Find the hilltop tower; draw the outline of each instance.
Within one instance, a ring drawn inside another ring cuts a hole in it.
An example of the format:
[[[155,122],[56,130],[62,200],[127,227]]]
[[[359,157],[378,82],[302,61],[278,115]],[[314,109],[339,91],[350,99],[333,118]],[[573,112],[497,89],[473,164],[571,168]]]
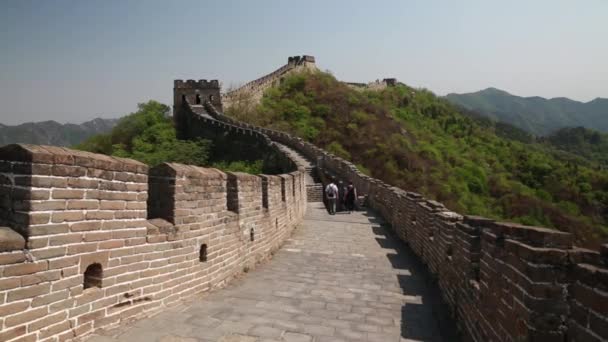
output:
[[[174,80],[174,120],[178,134],[186,131],[187,125],[187,119],[183,114],[183,106],[189,104],[192,109],[197,112],[204,112],[203,104],[207,101],[211,103],[217,110],[222,111],[222,105],[220,91],[220,86],[218,80],[212,80],[208,81],[203,79],[198,81],[192,80],[182,81],[184,80]]]

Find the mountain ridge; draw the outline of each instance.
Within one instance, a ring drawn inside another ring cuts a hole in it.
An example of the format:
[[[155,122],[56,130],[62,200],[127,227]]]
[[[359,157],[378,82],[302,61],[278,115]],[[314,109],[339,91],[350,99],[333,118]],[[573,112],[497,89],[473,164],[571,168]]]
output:
[[[608,98],[598,97],[592,100],[585,102],[575,100],[565,97],[546,98],[539,96],[522,97],[494,87],[489,87],[479,91],[459,94],[455,93],[450,93],[443,97],[450,102],[465,109],[474,111],[493,120],[507,123],[538,136],[546,136],[562,128],[580,126],[608,133]]]
[[[53,120],[48,120],[37,122],[28,122],[17,125],[5,125],[0,122],[0,145],[15,143],[23,143],[62,146],[72,146],[80,143],[94,135],[107,132],[115,126],[119,119],[110,119],[97,118],[78,124],[67,123],[63,124]]]

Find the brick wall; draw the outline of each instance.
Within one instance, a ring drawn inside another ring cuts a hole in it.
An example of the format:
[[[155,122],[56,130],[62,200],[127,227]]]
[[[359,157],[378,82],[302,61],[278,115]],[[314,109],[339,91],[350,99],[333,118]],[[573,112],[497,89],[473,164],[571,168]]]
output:
[[[368,203],[385,217],[400,238],[405,241],[437,280],[445,301],[464,334],[475,341],[605,341],[608,337],[608,260],[604,246],[604,256],[597,252],[573,247],[571,234],[549,229],[524,226],[475,217],[463,217],[448,210],[439,203],[425,199],[420,195],[403,191],[353,171],[349,164],[321,151],[321,169],[329,171],[343,179],[352,179],[360,189],[367,189]],[[295,141],[294,147],[302,143]]]
[[[304,170],[277,176],[256,176],[236,173],[228,175],[217,170],[177,164],[164,164],[150,170],[136,161],[47,146],[11,145],[0,148],[1,224],[10,228],[0,228],[0,341],[64,340],[87,334],[93,330],[150,315],[166,306],[204,291],[220,287],[246,267],[250,268],[280,246],[303,216],[306,191],[299,187],[286,189],[289,196],[282,200],[282,179],[304,178]],[[239,199],[235,212],[228,210],[229,179],[236,187],[230,191]],[[263,191],[268,198],[268,209],[262,206]],[[262,188],[262,179],[268,184]]]
[[[571,234],[545,228],[531,227],[501,222],[479,217],[463,216],[448,210],[440,203],[426,199],[419,194],[405,191],[363,174],[351,163],[324,151],[311,144],[291,135],[238,122],[220,113],[215,113],[216,119],[241,127],[261,132],[273,140],[289,146],[317,163],[322,178],[335,178],[352,181],[360,193],[366,196],[367,205],[379,212],[400,238],[407,243],[437,281],[445,302],[466,339],[480,341],[608,341],[608,245],[604,245],[600,251],[585,250],[572,245]]]
[[[276,70],[255,80],[249,82],[236,89],[230,91],[224,94],[222,94],[221,99],[224,108],[228,108],[233,105],[243,102],[249,103],[249,101],[258,102],[267,88],[278,85],[282,78],[291,73],[306,70],[316,69],[315,60],[313,56],[295,56],[288,58],[288,63]],[[219,106],[215,105],[220,109]]]

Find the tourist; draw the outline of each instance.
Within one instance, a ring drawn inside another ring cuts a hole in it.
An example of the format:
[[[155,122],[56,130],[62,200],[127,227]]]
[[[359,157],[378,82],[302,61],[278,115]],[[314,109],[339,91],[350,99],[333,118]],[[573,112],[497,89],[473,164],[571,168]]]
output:
[[[346,203],[346,207],[349,212],[349,214],[354,210],[355,206],[355,202],[357,198],[357,192],[352,182],[349,182],[344,199],[345,203]]]
[[[338,188],[334,183],[332,180],[327,186],[325,190],[326,196],[328,201],[329,211],[330,215],[335,215],[336,211],[336,202],[338,195]]]
[[[346,210],[346,206],[344,200],[346,192],[346,186],[342,181],[338,181],[337,188],[338,186],[337,206],[337,212],[340,212]]]

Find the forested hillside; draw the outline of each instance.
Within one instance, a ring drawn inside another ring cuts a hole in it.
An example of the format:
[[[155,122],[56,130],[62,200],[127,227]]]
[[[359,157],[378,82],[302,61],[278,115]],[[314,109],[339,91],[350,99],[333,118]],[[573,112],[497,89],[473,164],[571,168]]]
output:
[[[449,101],[466,109],[475,111],[494,120],[508,123],[535,135],[542,136],[550,134],[561,128],[582,126],[608,133],[608,99],[598,98],[585,103],[565,98],[557,98],[547,99],[540,97],[523,97],[513,95],[505,91],[494,88],[488,88],[477,92],[462,94],[448,94],[445,98]]]
[[[539,140],[559,149],[582,157],[593,163],[598,163],[604,168],[608,168],[608,134],[602,133],[582,127],[577,127],[573,128],[564,128],[557,131],[550,135]]]
[[[500,137],[496,133],[505,127],[485,123],[463,114],[451,104],[428,91],[415,89],[405,86],[390,87],[381,91],[354,91],[326,73],[305,73],[286,78],[278,88],[271,88],[265,94],[260,105],[233,107],[226,113],[242,120],[259,125],[292,132],[332,152],[356,163],[364,172],[407,190],[419,192],[430,198],[438,200],[451,209],[464,214],[473,214],[519,222],[526,224],[553,227],[574,233],[579,244],[594,247],[606,239],[608,228],[608,173],[583,163],[578,163],[576,158],[566,153],[560,153],[544,145]]]
[[[185,141],[177,139],[176,132],[172,119],[169,115],[170,107],[155,101],[150,101],[138,105],[138,110],[122,118],[111,132],[94,136],[75,147],[79,149],[97,153],[135,159],[152,166],[167,162],[174,162],[192,165],[213,167],[227,171],[239,171],[257,174],[262,172],[262,161],[238,161],[210,160],[210,155],[214,146],[212,141],[202,139]]]

